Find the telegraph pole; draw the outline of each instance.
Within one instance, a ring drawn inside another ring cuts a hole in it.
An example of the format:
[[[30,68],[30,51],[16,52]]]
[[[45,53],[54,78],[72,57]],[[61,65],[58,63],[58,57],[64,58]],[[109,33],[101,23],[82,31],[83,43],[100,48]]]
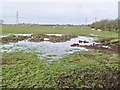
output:
[[[97,19],[97,18],[94,18],[96,23]]]
[[[20,24],[19,23],[19,20],[18,11],[16,13],[16,25]]]

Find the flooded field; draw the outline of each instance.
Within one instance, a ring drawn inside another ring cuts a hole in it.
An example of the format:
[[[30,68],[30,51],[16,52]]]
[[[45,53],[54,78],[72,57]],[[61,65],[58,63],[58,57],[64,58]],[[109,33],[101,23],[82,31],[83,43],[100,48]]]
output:
[[[42,87],[47,88],[96,88],[102,88],[106,87],[109,88],[120,87],[118,79],[118,76],[120,72],[119,68],[118,47],[119,41],[118,43],[118,38],[114,37],[109,38],[107,37],[101,38],[102,36],[96,33],[85,35],[79,34],[81,35],[75,34],[65,34],[67,33],[61,34],[46,34],[48,33],[42,34],[29,34],[23,34],[19,33],[21,34],[5,34],[1,36],[0,35],[1,41],[0,39],[1,45],[0,45],[2,56],[2,87],[5,88],[38,88]]]
[[[80,47],[72,46],[72,44],[79,43],[80,46],[81,45],[91,45],[97,42],[94,42],[95,39],[91,37],[81,36],[73,36],[60,34],[44,34],[43,37],[42,39],[41,36],[41,35],[40,33],[38,38],[38,33],[36,38],[35,35],[29,34],[13,34],[13,36],[20,37],[21,35],[24,39],[21,40],[17,39],[18,40],[12,39],[16,41],[14,41],[3,43],[1,46],[1,52],[16,52],[20,51],[29,52],[36,52],[38,56],[38,58],[42,58],[46,59],[45,58],[49,60],[52,59],[56,59],[62,57],[63,55],[73,53],[75,51],[82,51],[86,50],[85,51],[89,50],[84,47]],[[64,41],[59,40],[62,36],[67,37],[67,39],[61,39],[64,40]],[[4,35],[6,36],[1,36],[1,38],[6,37],[10,38],[11,40],[10,35]],[[80,43],[78,42],[81,41],[87,41],[87,43]],[[34,36],[36,40],[37,41],[29,41],[34,38]],[[56,42],[52,40],[56,39],[57,37],[58,39]],[[39,38],[41,38],[42,40],[43,41],[38,41]],[[50,40],[52,36],[53,38],[53,39],[49,41],[49,38]],[[69,39],[68,36],[70,37]]]

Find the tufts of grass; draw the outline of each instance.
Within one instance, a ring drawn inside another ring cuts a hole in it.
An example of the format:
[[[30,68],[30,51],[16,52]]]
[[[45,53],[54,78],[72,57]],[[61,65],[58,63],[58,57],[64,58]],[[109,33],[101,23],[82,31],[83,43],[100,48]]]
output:
[[[13,42],[17,42],[28,38],[27,36],[20,36],[10,35],[6,37],[2,37],[0,40],[0,42],[5,43]]]
[[[23,53],[19,52],[15,53],[13,52],[7,53],[3,53],[3,58],[2,56],[3,61],[2,68],[2,87],[5,88],[120,88],[120,84],[118,80],[120,71],[119,66],[119,60],[118,55],[114,54],[107,53],[94,51],[85,51],[81,52],[76,52],[72,54],[64,56],[63,58],[56,60],[54,60],[50,63],[48,63],[44,60],[38,59],[34,53]]]
[[[107,45],[114,48],[119,46],[120,45],[119,40],[118,38],[103,38],[105,39],[100,39],[96,41],[101,43],[101,45]]]
[[[48,38],[49,40],[48,41],[56,43],[57,42],[64,42],[71,39],[72,38],[78,37],[76,36],[70,35],[66,35],[58,36],[52,35],[38,34],[34,34],[30,36],[33,38],[29,39],[29,41],[34,42],[39,42],[44,41],[44,38]]]

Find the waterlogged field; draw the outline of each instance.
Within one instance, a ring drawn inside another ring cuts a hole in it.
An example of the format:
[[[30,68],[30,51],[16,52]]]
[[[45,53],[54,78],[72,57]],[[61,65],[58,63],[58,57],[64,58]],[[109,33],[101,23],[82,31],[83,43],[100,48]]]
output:
[[[118,45],[117,33],[113,32],[97,31],[93,31],[89,28],[83,27],[66,27],[60,26],[62,27],[44,26],[19,26],[7,25],[3,25],[3,35],[1,36],[2,40],[0,40],[0,42],[2,42],[1,46],[2,60],[2,82],[1,86],[4,88],[120,88],[119,77],[120,72],[119,67],[119,62],[118,53],[114,53],[117,52],[113,48],[119,48]],[[91,47],[91,46],[95,48],[85,48],[87,47]],[[97,48],[99,47],[100,49]],[[105,51],[108,50],[107,52]]]

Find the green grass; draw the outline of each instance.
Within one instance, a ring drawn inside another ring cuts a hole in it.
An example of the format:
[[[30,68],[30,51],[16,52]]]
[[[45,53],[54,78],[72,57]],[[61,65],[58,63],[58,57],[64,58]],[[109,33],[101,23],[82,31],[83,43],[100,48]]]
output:
[[[99,35],[103,36],[100,38],[105,37],[107,38],[112,37],[118,37],[118,34],[114,32],[104,31],[98,32],[100,31],[92,31],[91,28],[87,27],[80,27],[74,26],[65,28],[62,26],[58,26],[60,27],[53,28],[53,26],[22,26],[8,25],[2,25],[2,32],[3,34],[12,33],[18,34],[21,33],[26,33],[24,34],[31,33],[45,33],[60,34],[65,34],[80,35],[87,35],[92,34]]]
[[[4,38],[0,39],[0,42],[4,43],[13,42],[17,42],[22,40],[27,39],[27,36],[20,36],[10,35],[6,37],[2,37]]]
[[[78,37],[76,36],[70,35],[66,35],[58,36],[50,35],[38,34],[34,34],[31,36],[33,37],[28,40],[32,42],[37,42],[44,41],[44,38],[48,38],[49,40],[48,41],[56,43],[54,42],[65,42],[71,39],[72,38]]]
[[[3,73],[2,80],[2,87],[5,88],[75,88],[73,87],[80,88],[106,88],[114,88],[114,87],[118,88],[120,83],[118,81],[118,73],[120,72],[119,67],[119,62],[118,55],[114,54],[110,54],[101,52],[87,51],[89,52],[83,51],[85,52],[76,52],[70,55],[64,57],[60,59],[52,61],[53,62],[49,63],[46,61],[36,58],[36,55],[32,53],[13,52],[7,53],[3,53],[3,60],[4,64],[2,66],[2,75]]]
[[[55,60],[50,63],[45,59],[49,59],[50,58],[42,59],[38,59],[35,52],[31,53],[24,53],[21,51],[19,52],[10,52],[8,53],[4,52],[2,56],[2,64],[3,62],[2,69],[2,85],[0,85],[4,88],[55,88],[75,88],[73,87],[80,88],[120,88],[119,82],[118,81],[120,69],[119,68],[119,59],[117,54],[112,54],[103,52],[93,51],[88,51],[76,52],[72,54],[64,56],[63,58],[56,60]],[[7,25],[3,25],[2,28],[2,34],[14,33],[16,34],[23,33],[27,34],[32,33],[41,33],[62,34],[83,35],[89,36],[89,34],[101,35],[102,36],[98,37],[99,39],[112,38],[117,38],[118,34],[114,32],[102,31],[101,32],[97,31],[92,31],[91,28],[87,27],[77,27],[65,28],[61,26],[61,27],[54,28],[51,26],[48,27],[44,26],[37,27],[33,26],[19,26]],[[113,41],[112,42],[116,42],[116,39]],[[51,57],[51,54],[47,56]]]

